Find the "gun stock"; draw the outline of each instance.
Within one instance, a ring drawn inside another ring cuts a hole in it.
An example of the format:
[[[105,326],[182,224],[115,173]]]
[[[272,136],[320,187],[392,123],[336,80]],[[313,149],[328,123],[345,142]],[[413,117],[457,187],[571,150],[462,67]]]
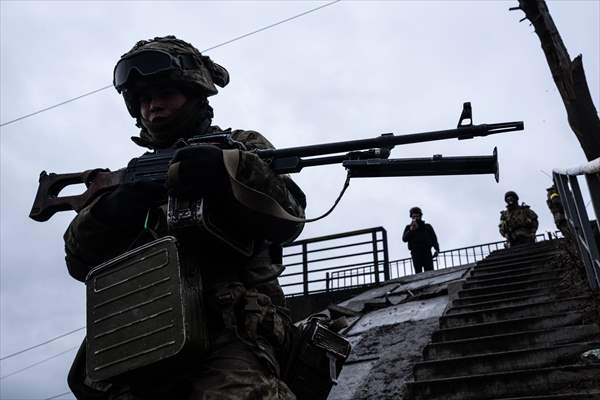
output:
[[[36,195],[29,217],[36,221],[41,222],[46,221],[52,217],[55,213],[70,210],[79,211],[88,204],[101,193],[116,186],[120,183],[122,175],[121,171],[111,172],[104,169],[94,169],[82,172],[62,174],[48,173],[45,171],[40,172],[38,189]],[[59,193],[66,187],[75,184],[85,184],[87,188],[86,191],[79,195],[65,196],[59,197]]]

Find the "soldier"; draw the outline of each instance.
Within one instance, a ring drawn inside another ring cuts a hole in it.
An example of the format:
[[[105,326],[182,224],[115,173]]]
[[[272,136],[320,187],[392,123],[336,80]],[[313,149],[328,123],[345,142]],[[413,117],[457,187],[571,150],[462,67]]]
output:
[[[568,226],[566,217],[564,209],[558,192],[554,183],[551,187],[547,188],[547,203],[548,207],[552,214],[555,222],[556,227],[560,230],[565,238],[568,234]]]
[[[538,218],[536,213],[530,209],[530,207],[524,203],[518,204],[519,196],[513,191],[508,191],[505,195],[506,209],[501,212],[499,228],[500,234],[507,239],[509,248],[516,245],[535,243],[536,232],[538,227]]]
[[[415,273],[420,273],[423,271],[429,271],[433,270],[433,258],[437,257],[439,250],[439,246],[437,237],[432,226],[422,220],[422,210],[418,207],[414,207],[410,209],[409,214],[412,220],[410,224],[405,227],[402,240],[408,243],[408,247],[411,252]],[[432,255],[431,250],[432,246],[436,252]]]
[[[208,199],[221,204],[230,204],[234,183],[264,194],[301,221],[306,204],[304,194],[288,176],[278,176],[251,150],[272,148],[271,143],[257,132],[225,129],[210,125],[214,113],[206,98],[217,93],[215,85],[223,87],[229,82],[228,72],[190,44],[171,36],[140,41],[117,62],[114,71],[114,87],[123,95],[128,111],[141,129],[139,137],[131,137],[135,143],[156,152],[173,147],[183,146],[174,155],[169,169],[167,187],[152,183],[121,184],[117,189],[100,196],[74,218],[64,235],[67,267],[73,278],[83,281],[91,268],[124,252],[130,248],[153,239],[167,234],[166,204],[167,192],[193,199]],[[69,374],[69,385],[78,399],[295,399],[294,395],[280,378],[281,360],[291,324],[284,313],[285,299],[276,277],[281,273],[281,243],[292,240],[299,235],[303,227],[301,222],[270,222],[272,229],[255,213],[244,214],[244,207],[225,215],[242,233],[254,218],[253,229],[244,234],[253,238],[255,245],[250,255],[240,255],[226,246],[227,237],[207,239],[207,235],[191,240],[198,266],[203,265],[202,274],[210,348],[208,355],[199,355],[193,369],[184,373],[160,372],[164,379],[139,382],[92,382],[85,374],[85,341],[78,354]],[[225,133],[238,146],[239,164],[234,177],[224,164],[224,150],[214,145],[185,146],[185,140],[194,136]],[[254,309],[245,312],[252,296]]]

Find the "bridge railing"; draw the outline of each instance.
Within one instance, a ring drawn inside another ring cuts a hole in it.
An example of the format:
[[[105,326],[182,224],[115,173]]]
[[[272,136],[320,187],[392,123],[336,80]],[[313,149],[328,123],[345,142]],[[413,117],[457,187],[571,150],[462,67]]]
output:
[[[579,167],[563,170],[555,169],[553,173],[553,179],[559,194],[573,238],[576,243],[584,265],[590,288],[595,291],[600,290],[600,252],[584,202],[578,179],[581,174],[585,177],[596,217],[596,229],[600,232],[600,157]]]
[[[373,285],[403,276],[415,274],[411,258],[407,258],[389,261],[386,229],[380,227],[300,240],[284,246],[284,261],[285,271],[279,279],[286,296],[294,296]],[[441,251],[433,262],[435,270],[476,263],[486,257],[492,252],[505,247],[505,241],[499,241]],[[537,234],[536,240],[553,239],[552,234]]]
[[[389,280],[389,262],[386,230],[382,227],[372,228],[300,240],[284,246],[284,264],[285,270],[279,279],[286,296],[304,295],[331,290],[330,284],[332,274],[339,270],[352,269],[360,270],[364,268],[370,272],[367,274],[373,283]]]
[[[462,266],[474,263],[482,260],[494,251],[505,248],[506,241],[496,241],[487,243],[441,251],[434,260],[434,270]],[[327,286],[330,290],[339,289],[343,289],[376,283],[373,277],[373,265],[345,269],[332,272],[329,278],[329,282]],[[389,261],[390,280],[416,273],[415,272],[411,257]],[[549,232],[536,235],[536,241],[540,241],[558,238],[558,232],[552,233]]]

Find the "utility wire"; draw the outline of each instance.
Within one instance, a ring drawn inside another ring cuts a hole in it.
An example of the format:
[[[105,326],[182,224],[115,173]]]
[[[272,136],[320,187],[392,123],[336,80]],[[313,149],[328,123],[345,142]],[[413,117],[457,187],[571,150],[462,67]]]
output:
[[[73,392],[70,391],[66,392],[49,397],[43,400],[51,400],[59,398],[67,395],[72,393]]]
[[[107,89],[113,86],[112,84],[107,86],[91,91],[70,99],[64,101],[59,103],[28,114],[9,121],[4,123],[0,123],[0,127],[22,120],[41,113],[63,105],[77,100],[82,98],[96,93]]]
[[[34,349],[52,342],[61,338],[82,330],[86,328],[84,326],[57,336],[47,340],[43,342],[29,347],[8,355],[0,358],[0,360],[4,360],[23,353],[30,350]]]
[[[256,30],[219,44],[208,48],[201,52],[206,52],[225,45],[236,41],[271,28],[298,18],[303,16],[334,4],[339,2],[342,0],[335,0],[315,8],[314,8],[293,16],[277,22]]]
[[[12,376],[29,369],[34,367],[45,362],[55,358],[79,348],[79,345],[73,347],[54,355],[36,362],[18,370],[12,372],[6,375],[2,376],[0,376],[0,380],[4,379],[8,377]]]
[[[200,51],[203,53],[234,42],[269,29],[311,13],[339,2],[342,0],[335,0],[330,2],[279,21],[261,28],[239,36]],[[0,123],[0,127],[2,127],[30,117],[66,104],[80,99],[87,96],[94,94],[112,87],[113,85],[111,84],[64,101],[59,103],[42,109],[6,122]]]

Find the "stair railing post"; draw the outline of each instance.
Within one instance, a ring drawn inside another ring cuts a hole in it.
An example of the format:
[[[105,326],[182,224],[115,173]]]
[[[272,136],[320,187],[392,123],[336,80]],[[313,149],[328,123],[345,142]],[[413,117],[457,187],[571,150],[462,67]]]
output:
[[[598,249],[595,239],[591,230],[590,222],[582,196],[579,184],[576,176],[569,176],[569,180],[574,196],[577,216],[582,230],[583,236],[582,246],[585,252],[582,256],[585,265],[589,283],[592,290],[598,290],[600,287],[600,267],[595,265],[595,260],[599,260]]]

